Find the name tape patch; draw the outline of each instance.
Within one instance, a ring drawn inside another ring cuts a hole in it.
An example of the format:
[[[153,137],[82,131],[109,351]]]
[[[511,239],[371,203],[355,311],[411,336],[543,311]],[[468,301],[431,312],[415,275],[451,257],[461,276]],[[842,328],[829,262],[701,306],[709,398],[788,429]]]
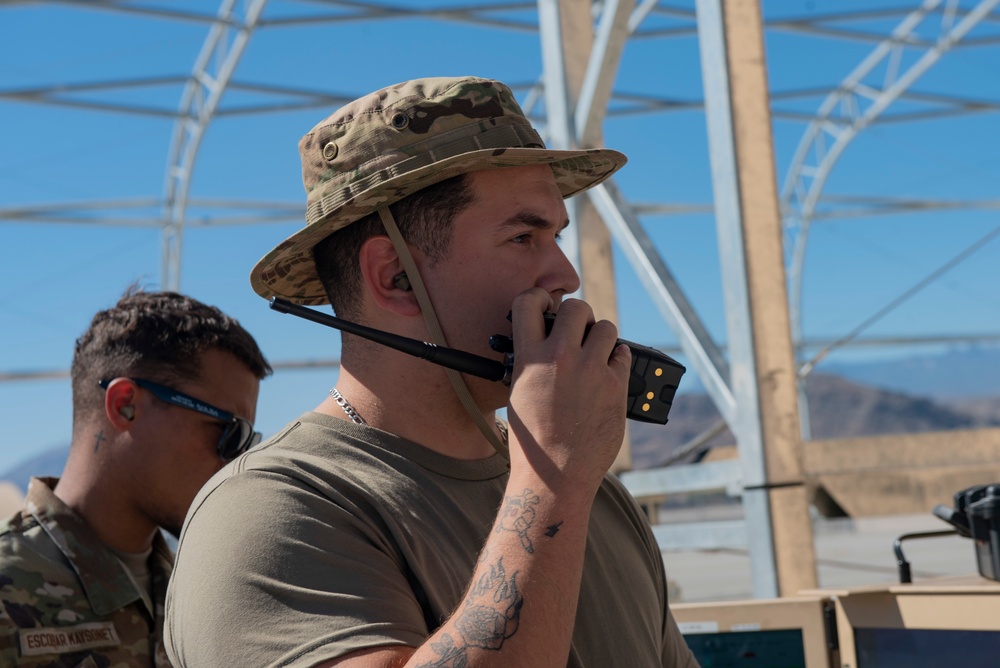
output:
[[[67,652],[106,647],[116,647],[121,644],[113,623],[109,622],[96,622],[69,627],[20,629],[19,633],[21,656],[30,656]]]

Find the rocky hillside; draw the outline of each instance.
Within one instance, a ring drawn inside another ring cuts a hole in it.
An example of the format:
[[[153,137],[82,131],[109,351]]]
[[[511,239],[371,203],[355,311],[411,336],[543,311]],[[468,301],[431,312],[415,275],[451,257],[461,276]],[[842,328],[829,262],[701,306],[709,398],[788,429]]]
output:
[[[851,382],[838,376],[815,374],[808,379],[807,392],[813,438],[822,439],[1000,426],[1000,398],[954,399],[943,402],[870,387]],[[715,424],[721,417],[706,394],[684,394],[677,397],[671,410],[669,423],[664,426],[630,422],[634,468],[648,468],[657,466],[676,449]],[[730,444],[735,442],[728,429],[709,442],[713,445]]]

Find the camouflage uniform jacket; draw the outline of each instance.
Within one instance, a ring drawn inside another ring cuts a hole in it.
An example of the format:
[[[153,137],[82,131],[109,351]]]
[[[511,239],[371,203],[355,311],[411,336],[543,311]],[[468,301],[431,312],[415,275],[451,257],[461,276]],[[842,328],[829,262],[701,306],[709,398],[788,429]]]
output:
[[[162,645],[164,599],[173,559],[165,540],[157,533],[149,563],[153,588],[152,607],[120,560],[94,535],[87,523],[56,497],[52,490],[58,480],[33,478],[22,510],[0,525],[0,666],[107,668],[123,666],[170,667]]]

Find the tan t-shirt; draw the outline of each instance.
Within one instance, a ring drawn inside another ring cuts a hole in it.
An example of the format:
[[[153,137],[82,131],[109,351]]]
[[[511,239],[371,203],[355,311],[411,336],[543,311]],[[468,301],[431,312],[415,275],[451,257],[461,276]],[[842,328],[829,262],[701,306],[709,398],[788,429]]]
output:
[[[507,465],[500,456],[478,461],[455,460],[379,430],[309,412],[272,439],[227,466],[202,489],[190,511],[182,536],[168,594],[165,636],[170,658],[177,668],[214,668],[225,665],[306,667],[365,648],[398,644],[419,646],[462,599],[481,548],[493,524],[507,481]],[[639,508],[620,484],[609,475],[599,492],[591,516],[582,587],[569,666],[584,668],[664,666],[682,668],[696,664],[667,609],[665,577],[660,552]]]

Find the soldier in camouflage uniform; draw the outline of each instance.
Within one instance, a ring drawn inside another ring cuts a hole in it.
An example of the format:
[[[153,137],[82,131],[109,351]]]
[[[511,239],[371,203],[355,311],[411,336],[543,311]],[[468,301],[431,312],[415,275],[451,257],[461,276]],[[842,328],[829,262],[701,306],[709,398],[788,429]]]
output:
[[[260,440],[252,428],[260,379],[271,370],[252,337],[237,322],[215,308],[174,292],[150,293],[130,289],[114,307],[96,314],[89,329],[77,340],[72,369],[74,418],[70,453],[62,478],[32,478],[22,510],[0,526],[0,666],[67,667],[170,666],[162,644],[164,600],[174,558],[159,529],[177,534],[196,491],[225,462]]]

